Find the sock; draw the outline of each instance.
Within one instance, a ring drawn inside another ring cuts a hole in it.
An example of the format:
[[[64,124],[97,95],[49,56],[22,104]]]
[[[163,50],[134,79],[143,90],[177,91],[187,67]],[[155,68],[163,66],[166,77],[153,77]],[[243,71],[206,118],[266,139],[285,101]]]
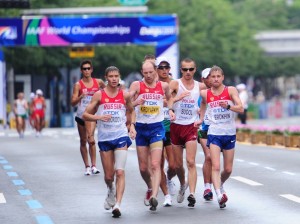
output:
[[[215,191],[218,198],[222,197],[222,195],[220,189],[216,189]]]
[[[207,189],[211,189],[211,184],[210,183],[206,183],[204,184],[205,190]]]

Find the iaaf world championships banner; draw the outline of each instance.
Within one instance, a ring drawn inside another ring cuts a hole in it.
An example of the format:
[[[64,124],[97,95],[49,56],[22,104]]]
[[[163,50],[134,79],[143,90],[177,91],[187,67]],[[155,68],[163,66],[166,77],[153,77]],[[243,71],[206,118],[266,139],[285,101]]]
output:
[[[32,46],[64,46],[76,44],[124,44],[128,43],[145,45],[149,44],[162,46],[171,44],[177,41],[177,36],[178,32],[176,16],[150,16],[118,18],[102,17],[81,18],[48,17],[33,19],[0,19],[0,45],[7,46],[15,46],[19,45]]]

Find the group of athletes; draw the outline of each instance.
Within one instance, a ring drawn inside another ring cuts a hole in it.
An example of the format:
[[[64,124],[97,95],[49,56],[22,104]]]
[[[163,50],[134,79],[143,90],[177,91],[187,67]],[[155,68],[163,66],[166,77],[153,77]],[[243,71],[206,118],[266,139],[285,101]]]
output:
[[[13,109],[13,111],[15,115],[16,124],[16,128],[20,138],[24,138],[25,135],[24,135],[26,127],[26,121],[29,116],[29,122],[32,128],[35,129],[36,133],[35,133],[38,138],[41,134],[42,129],[45,127],[45,113],[46,105],[42,90],[38,89],[37,88],[36,93],[31,92],[30,97],[30,102],[29,102],[25,99],[24,94],[22,91],[17,94],[17,98],[14,102]]]
[[[121,217],[120,206],[125,188],[125,168],[128,147],[132,144],[132,140],[135,139],[140,173],[142,178],[147,186],[144,202],[146,206],[150,206],[150,211],[156,211],[158,204],[157,196],[160,187],[165,197],[163,206],[172,206],[172,195],[176,194],[175,184],[171,179],[177,175],[180,185],[176,201],[181,204],[185,198],[186,189],[189,188],[189,194],[187,198],[189,207],[194,207],[196,202],[195,194],[197,179],[197,172],[195,159],[197,151],[197,141],[201,144],[205,157],[203,166],[204,186],[204,199],[209,201],[213,199],[212,184],[220,207],[224,208],[228,199],[224,187],[224,183],[229,177],[232,171],[236,135],[235,120],[235,113],[243,113],[243,108],[236,87],[223,85],[224,73],[220,67],[216,66],[202,70],[202,82],[195,81],[196,62],[189,58],[183,59],[180,64],[181,78],[173,79],[170,73],[171,65],[167,58],[162,57],[156,58],[148,54],[142,63],[141,72],[143,76],[142,80],[132,82],[127,91],[120,87],[120,72],[117,67],[111,66],[105,69],[105,80],[92,78],[93,67],[91,61],[83,60],[80,66],[82,77],[78,82],[74,84],[71,102],[73,106],[78,106],[77,113],[75,118],[80,138],[80,150],[85,167],[85,175],[96,174],[100,172],[96,167],[96,143],[94,137],[95,127],[98,131],[98,145],[104,173],[104,178],[108,191],[104,204],[106,210],[112,209],[112,217]],[[220,153],[223,154],[223,169],[220,173]],[[184,156],[184,151],[188,171],[186,177],[183,160]],[[164,172],[164,163],[166,159],[168,163],[167,173]],[[87,142],[90,147],[87,151]]]

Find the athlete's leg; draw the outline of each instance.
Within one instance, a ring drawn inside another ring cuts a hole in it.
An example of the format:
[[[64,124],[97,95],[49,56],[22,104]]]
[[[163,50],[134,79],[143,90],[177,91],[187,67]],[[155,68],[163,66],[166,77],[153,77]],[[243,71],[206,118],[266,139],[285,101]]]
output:
[[[188,171],[188,183],[189,185],[190,193],[194,194],[195,192],[197,180],[197,172],[196,167],[195,160],[197,149],[197,144],[196,140],[192,140],[194,141],[190,141],[186,142],[186,159]]]
[[[212,166],[210,152],[209,148],[206,146],[207,142],[207,139],[200,138],[200,143],[202,147],[204,154],[204,161],[202,170],[203,174],[204,184],[210,184],[212,183],[211,176],[212,170]]]
[[[139,166],[140,173],[148,188],[149,189],[151,189],[152,188],[151,183],[151,176],[148,167],[148,161],[149,147],[147,146],[137,146],[137,154],[138,158]]]
[[[232,172],[233,165],[234,155],[235,150],[233,149],[229,149],[231,150],[223,150],[223,157],[224,165],[224,169],[221,173],[221,183],[223,184],[230,176]]]
[[[165,154],[165,148],[164,148],[161,158],[161,178],[160,187],[164,195],[167,195],[168,193],[166,178],[166,175],[164,171],[165,157],[166,157]]]
[[[115,161],[114,158],[114,151],[112,150],[108,150],[110,151],[100,151],[100,158],[101,156],[102,165],[104,173],[104,178],[105,182],[108,187],[108,188],[112,188],[112,187],[114,180],[114,175],[115,171],[114,166]]]
[[[212,163],[212,180],[214,188],[217,192],[218,189],[220,189],[220,152],[221,150],[219,146],[214,144],[210,144],[209,148],[210,150],[211,159]]]
[[[127,148],[125,145],[125,147],[118,149],[114,151],[116,176],[116,202],[120,204],[124,193],[125,187],[125,166],[127,158]]]
[[[90,166],[89,164],[87,148],[86,143],[87,143],[87,139],[86,130],[85,126],[78,124],[77,125],[78,131],[80,139],[80,151],[85,167],[89,167]]]
[[[161,168],[160,163],[161,165],[162,149],[163,145],[162,141],[158,141],[151,144],[150,143],[151,156],[151,160],[152,178],[152,196],[157,197],[159,187],[161,180]]]
[[[177,175],[181,186],[185,185],[185,171],[183,165],[183,147],[178,145],[172,145],[173,148],[174,158],[176,170]]]
[[[172,147],[172,145],[169,145],[165,147],[167,157],[166,157],[168,162],[167,179],[170,180],[176,175],[176,165],[175,160],[174,151]]]
[[[92,122],[86,121],[85,124],[86,129],[87,133],[87,138],[89,146],[89,152],[92,166],[96,166],[96,148],[94,136],[96,126],[96,122]]]
[[[22,122],[21,124],[22,120],[21,116],[18,116],[17,114],[15,121],[16,119],[16,128],[19,135],[21,134],[22,124]]]

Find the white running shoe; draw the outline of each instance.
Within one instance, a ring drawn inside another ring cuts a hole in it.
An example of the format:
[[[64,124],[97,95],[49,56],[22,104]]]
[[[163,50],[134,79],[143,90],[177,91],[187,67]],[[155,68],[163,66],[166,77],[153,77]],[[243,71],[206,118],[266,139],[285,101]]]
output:
[[[184,199],[185,191],[187,189],[188,185],[187,183],[183,185],[180,187],[179,193],[178,191],[177,201],[178,203],[182,203]]]
[[[111,188],[108,188],[108,191],[106,200],[109,206],[110,205],[112,208],[116,203],[116,201],[115,196],[116,192],[114,184],[113,183]]]
[[[165,195],[165,199],[163,205],[165,207],[173,206],[172,205],[172,198],[170,194],[166,194],[168,195]]]
[[[89,176],[87,175],[91,175],[91,168],[90,167],[86,167],[86,171],[85,171],[84,175]]]
[[[100,172],[94,165],[91,169],[93,175],[94,174],[99,174]]]
[[[175,183],[171,180],[167,180],[167,185],[169,194],[171,195],[175,195],[176,193],[176,187]]]

